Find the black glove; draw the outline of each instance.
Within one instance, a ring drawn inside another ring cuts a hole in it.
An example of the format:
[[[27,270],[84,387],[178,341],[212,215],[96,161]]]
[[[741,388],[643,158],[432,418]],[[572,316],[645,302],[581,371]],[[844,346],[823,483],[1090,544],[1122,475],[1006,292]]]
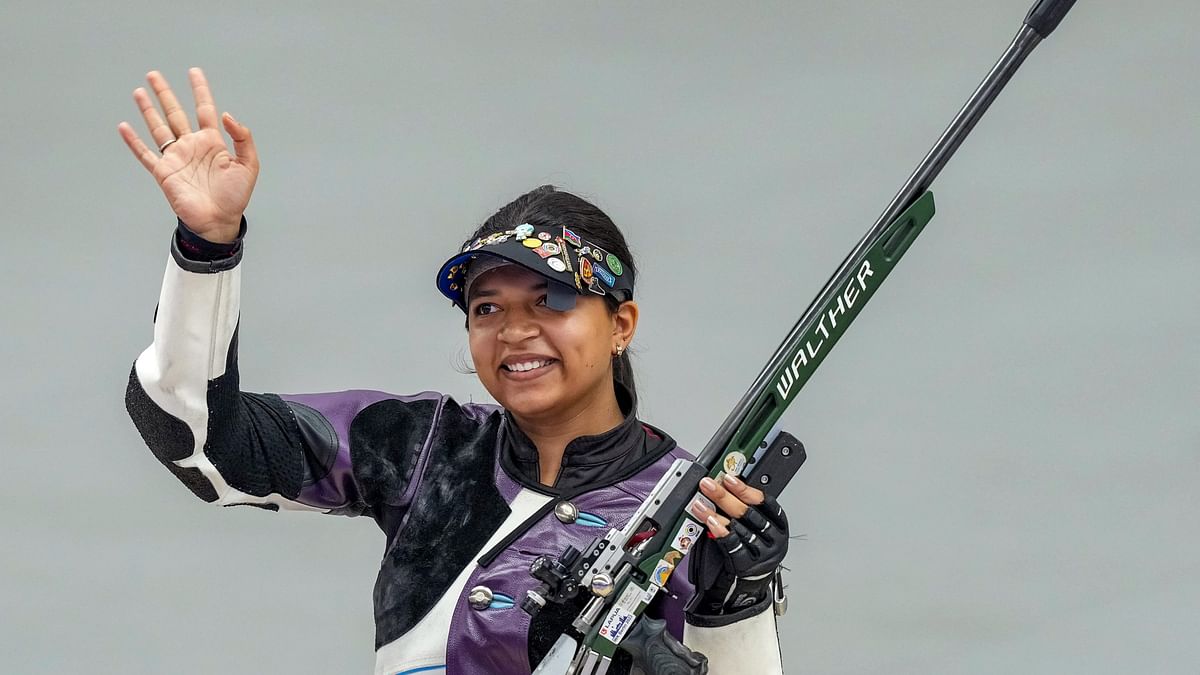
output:
[[[786,514],[773,496],[765,495],[762,504],[750,506],[741,518],[731,519],[726,536],[718,538],[705,537],[692,552],[690,576],[697,591],[687,609],[687,621],[698,626],[722,626],[757,614],[772,606],[772,591],[776,573],[786,555],[788,544],[788,528]]]

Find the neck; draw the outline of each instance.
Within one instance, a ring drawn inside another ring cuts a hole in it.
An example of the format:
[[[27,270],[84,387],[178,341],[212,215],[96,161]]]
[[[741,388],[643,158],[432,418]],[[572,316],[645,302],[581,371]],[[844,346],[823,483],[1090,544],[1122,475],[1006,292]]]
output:
[[[527,417],[512,413],[513,419],[537,449],[539,464],[539,479],[542,484],[552,486],[555,482],[560,470],[566,446],[573,440],[581,436],[602,434],[621,424],[625,418],[619,407],[614,389],[609,388],[605,395],[597,396],[577,409],[555,417]]]

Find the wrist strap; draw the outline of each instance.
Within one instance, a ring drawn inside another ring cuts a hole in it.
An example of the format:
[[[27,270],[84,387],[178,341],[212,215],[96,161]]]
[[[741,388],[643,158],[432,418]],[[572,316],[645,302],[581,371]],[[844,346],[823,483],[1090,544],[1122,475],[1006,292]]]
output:
[[[223,244],[209,241],[190,230],[182,220],[177,218],[177,242],[180,249],[190,260],[209,262],[230,257],[238,252],[247,229],[247,222],[244,215],[241,219],[238,236],[235,241]]]

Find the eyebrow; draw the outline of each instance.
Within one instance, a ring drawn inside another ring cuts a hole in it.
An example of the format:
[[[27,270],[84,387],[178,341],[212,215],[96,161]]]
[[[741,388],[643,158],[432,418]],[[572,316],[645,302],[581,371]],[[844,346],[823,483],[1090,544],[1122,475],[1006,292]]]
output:
[[[481,297],[493,297],[500,294],[500,290],[489,287],[485,287],[477,291],[473,289],[471,295],[473,299]],[[548,288],[548,284],[547,281],[540,281],[529,287],[528,290],[533,291],[542,290]]]

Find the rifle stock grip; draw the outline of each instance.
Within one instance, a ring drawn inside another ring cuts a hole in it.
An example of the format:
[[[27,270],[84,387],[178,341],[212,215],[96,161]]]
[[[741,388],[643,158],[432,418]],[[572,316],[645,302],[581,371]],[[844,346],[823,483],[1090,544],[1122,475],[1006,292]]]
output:
[[[634,673],[642,672],[648,675],[708,675],[708,659],[702,654],[692,651],[678,641],[666,629],[666,621],[659,619],[653,619],[643,616],[621,643],[621,647],[634,658]]]

